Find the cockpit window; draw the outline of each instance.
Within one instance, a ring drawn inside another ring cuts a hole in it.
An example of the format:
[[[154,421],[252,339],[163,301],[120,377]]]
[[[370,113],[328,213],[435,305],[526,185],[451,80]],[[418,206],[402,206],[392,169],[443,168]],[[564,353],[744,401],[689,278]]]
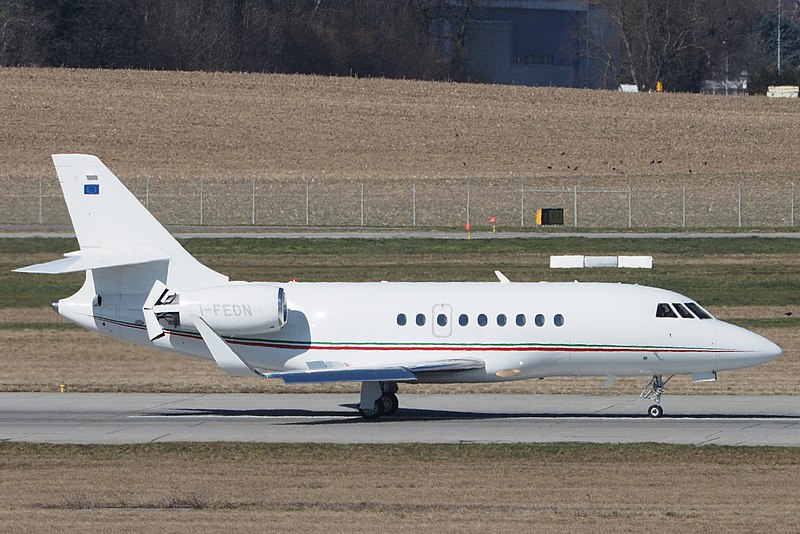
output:
[[[684,304],[688,307],[699,319],[711,319],[712,317],[710,314],[696,303],[694,302],[689,302]]]
[[[659,303],[657,306],[656,317],[662,317],[677,318],[677,314],[675,312],[668,303]]]
[[[677,310],[681,317],[686,318],[694,318],[694,317],[691,313],[683,304],[679,303],[673,303],[674,308]]]

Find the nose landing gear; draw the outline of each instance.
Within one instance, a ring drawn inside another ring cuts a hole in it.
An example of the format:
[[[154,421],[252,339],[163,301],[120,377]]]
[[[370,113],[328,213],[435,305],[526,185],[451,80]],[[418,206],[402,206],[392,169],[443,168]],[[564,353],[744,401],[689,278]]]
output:
[[[660,418],[663,414],[663,409],[660,404],[661,396],[665,389],[666,383],[671,379],[673,375],[664,380],[662,375],[654,375],[653,377],[644,388],[639,398],[647,398],[655,403],[648,408],[648,415],[653,418]]]

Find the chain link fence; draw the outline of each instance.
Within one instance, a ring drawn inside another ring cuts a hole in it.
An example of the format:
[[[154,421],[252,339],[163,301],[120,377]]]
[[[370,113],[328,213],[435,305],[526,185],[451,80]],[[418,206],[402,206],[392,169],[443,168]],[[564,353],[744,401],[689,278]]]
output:
[[[604,178],[413,179],[255,178],[196,179],[192,180],[151,177],[125,178],[124,183],[162,223],[169,226],[408,227],[460,228],[469,223],[474,227],[489,226],[489,217],[495,217],[498,228],[535,228],[538,208],[563,208],[565,227],[584,228],[638,228],[793,227],[795,223],[795,186],[792,176],[748,175],[740,177],[674,177]],[[18,177],[0,176],[0,225],[69,225],[69,218],[56,177]]]

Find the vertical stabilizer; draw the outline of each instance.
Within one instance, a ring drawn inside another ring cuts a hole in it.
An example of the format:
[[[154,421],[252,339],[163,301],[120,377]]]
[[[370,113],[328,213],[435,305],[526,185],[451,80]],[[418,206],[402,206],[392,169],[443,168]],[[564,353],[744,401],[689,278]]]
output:
[[[108,259],[113,263],[121,258],[140,258],[145,261],[150,257],[167,257],[168,265],[165,283],[174,290],[211,286],[226,283],[227,277],[204,266],[188,253],[99,159],[93,155],[71,154],[61,154],[52,156],[73,226],[83,255]],[[136,261],[122,262],[133,266]]]

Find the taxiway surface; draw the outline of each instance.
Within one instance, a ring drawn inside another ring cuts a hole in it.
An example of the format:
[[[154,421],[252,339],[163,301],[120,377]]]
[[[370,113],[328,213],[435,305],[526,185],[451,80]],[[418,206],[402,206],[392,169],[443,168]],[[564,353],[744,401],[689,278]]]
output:
[[[644,415],[648,403],[633,396],[497,395],[400,395],[401,407],[396,415],[373,422],[362,421],[355,410],[356,394],[162,394],[0,393],[0,441],[119,444],[173,441],[328,442],[333,443],[520,443],[573,442],[620,443],[649,442],[693,444],[800,446],[800,397],[669,396],[664,400],[665,416],[657,420]]]

